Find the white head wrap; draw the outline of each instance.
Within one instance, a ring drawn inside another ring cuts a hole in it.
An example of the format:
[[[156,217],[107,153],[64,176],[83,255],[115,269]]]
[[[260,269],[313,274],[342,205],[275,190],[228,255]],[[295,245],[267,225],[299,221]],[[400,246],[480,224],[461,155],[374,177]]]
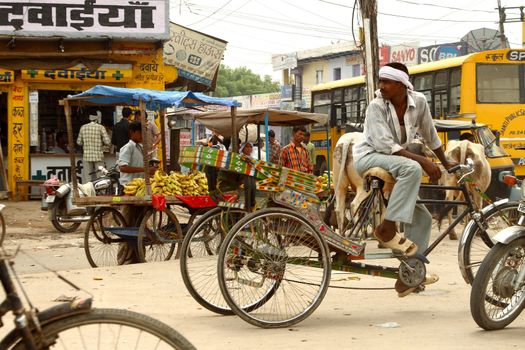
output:
[[[384,66],[380,68],[379,73],[379,78],[382,78],[400,82],[406,86],[409,90],[413,90],[413,86],[409,80],[409,75],[404,72],[400,70],[393,68],[389,66]]]

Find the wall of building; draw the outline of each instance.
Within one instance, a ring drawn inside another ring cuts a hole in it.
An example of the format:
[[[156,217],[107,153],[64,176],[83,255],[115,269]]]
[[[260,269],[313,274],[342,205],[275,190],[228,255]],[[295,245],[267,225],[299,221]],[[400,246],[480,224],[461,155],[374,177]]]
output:
[[[51,64],[56,60],[57,69],[40,69],[43,67],[33,67],[29,61],[22,66],[12,69],[13,79],[7,87],[8,93],[7,124],[8,135],[7,156],[9,189],[14,192],[16,188],[16,181],[32,179],[35,169],[30,169],[30,148],[36,141],[30,139],[30,131],[38,143],[38,136],[34,135],[34,127],[38,122],[38,102],[38,90],[82,91],[99,84],[127,87],[136,87],[160,90],[164,90],[165,81],[176,78],[176,70],[167,71],[164,67],[162,47],[152,42],[115,41],[109,50],[106,41],[81,40],[64,42],[64,57],[57,56],[57,41],[30,40],[26,41],[19,40],[13,50],[0,52],[0,58],[9,58],[37,52],[44,57],[47,55]],[[96,57],[102,63],[124,63],[132,68],[126,71],[115,69],[103,69],[91,70],[87,68],[72,67],[77,63],[76,58]],[[57,110],[63,107],[56,105]],[[68,61],[73,62],[68,67]],[[0,45],[4,46],[0,39]]]

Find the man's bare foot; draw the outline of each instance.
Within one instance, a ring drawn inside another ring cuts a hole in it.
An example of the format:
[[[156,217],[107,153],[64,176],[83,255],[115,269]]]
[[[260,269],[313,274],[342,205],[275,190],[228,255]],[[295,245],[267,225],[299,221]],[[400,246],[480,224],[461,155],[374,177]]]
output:
[[[394,222],[386,220],[377,226],[374,232],[374,236],[383,242],[387,242],[392,240],[396,233],[396,226],[395,222]]]

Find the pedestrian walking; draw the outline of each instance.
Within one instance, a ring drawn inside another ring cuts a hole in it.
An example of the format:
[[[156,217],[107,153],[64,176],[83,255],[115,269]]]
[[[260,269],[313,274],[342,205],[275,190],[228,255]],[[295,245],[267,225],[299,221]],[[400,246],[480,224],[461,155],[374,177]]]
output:
[[[103,148],[112,144],[104,126],[100,125],[101,116],[101,112],[97,111],[95,115],[90,115],[89,118],[90,122],[81,126],[77,140],[77,144],[83,147],[83,159],[82,180],[84,184],[95,179],[98,167],[103,165],[104,157]]]
[[[131,116],[132,110],[128,107],[124,107],[122,110],[122,117],[119,122],[114,125],[112,135],[111,142],[115,147],[116,159],[118,159],[120,150],[124,145],[128,143],[130,138],[129,135],[129,117]]]

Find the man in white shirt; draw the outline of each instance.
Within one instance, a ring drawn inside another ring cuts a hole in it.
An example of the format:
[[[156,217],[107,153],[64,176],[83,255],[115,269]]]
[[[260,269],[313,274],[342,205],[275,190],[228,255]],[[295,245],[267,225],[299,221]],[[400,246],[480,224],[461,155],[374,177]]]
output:
[[[120,178],[120,183],[123,187],[125,185],[134,178],[144,178],[144,170],[145,172],[143,153],[142,137],[141,122],[134,121],[129,123],[129,130],[130,138],[129,142],[120,149],[118,161],[119,168],[121,173]],[[153,165],[150,169],[150,175],[154,175],[156,169]]]
[[[424,205],[416,204],[423,169],[434,182],[442,176],[439,166],[425,157],[408,151],[404,148],[413,141],[418,134],[439,159],[447,170],[456,164],[445,157],[442,146],[433,122],[425,96],[418,92],[414,92],[408,76],[408,69],[402,63],[390,63],[379,70],[379,89],[376,93],[376,98],[368,105],[364,127],[364,141],[353,148],[353,154],[356,171],[361,174],[373,167],[379,167],[385,169],[396,179],[396,183],[390,195],[384,221],[376,228],[374,235],[385,247],[402,251],[408,256],[425,251],[429,243],[432,221],[432,217]],[[399,279],[396,283],[396,289],[400,298],[416,290],[404,285]],[[396,222],[404,222],[406,239],[397,232]],[[426,284],[436,282],[438,278],[436,275],[427,276]]]

